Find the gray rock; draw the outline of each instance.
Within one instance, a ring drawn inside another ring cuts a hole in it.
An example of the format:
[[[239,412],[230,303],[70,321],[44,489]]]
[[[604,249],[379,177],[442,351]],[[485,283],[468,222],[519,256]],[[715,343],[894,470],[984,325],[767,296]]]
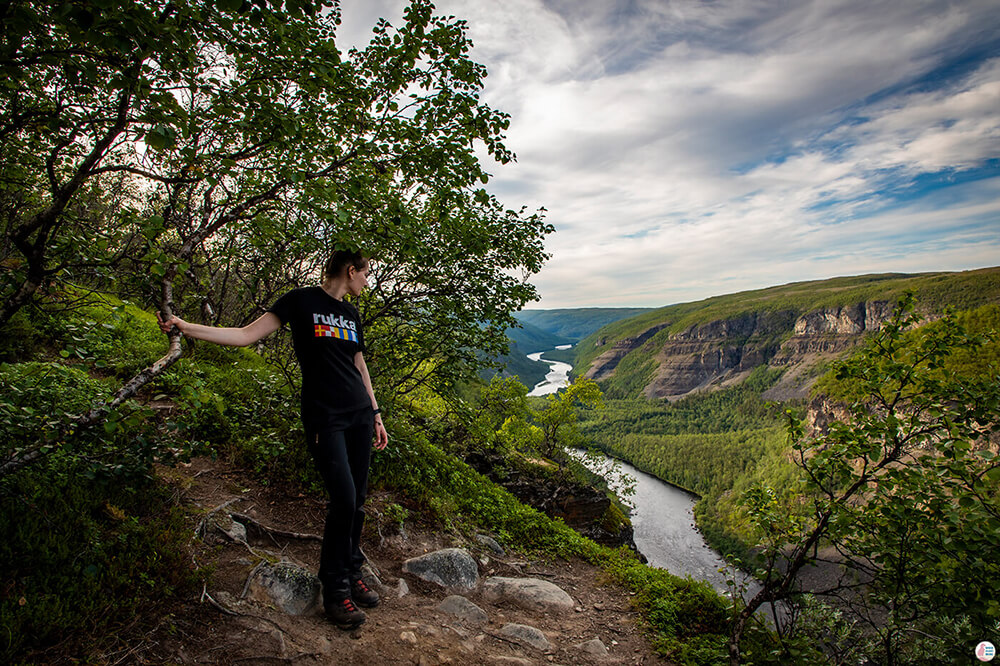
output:
[[[501,557],[505,556],[505,551],[496,540],[489,536],[485,535],[477,535],[475,538],[478,543],[488,549],[495,555]]]
[[[400,578],[397,585],[397,597],[401,598],[409,594],[410,590],[408,585],[404,579]]]
[[[479,581],[478,566],[473,557],[465,549],[449,548],[436,551],[419,557],[406,560],[403,565],[403,570],[427,581],[432,582],[447,588],[467,591],[476,587]]]
[[[473,624],[484,624],[488,622],[488,617],[485,611],[475,604],[464,597],[457,595],[453,595],[446,598],[437,606],[438,610],[448,613],[457,617],[461,620]]]
[[[491,577],[485,580],[483,586],[484,592],[488,598],[495,600],[506,599],[529,610],[541,612],[558,612],[571,611],[576,605],[573,599],[563,590],[550,582],[534,578]]]
[[[500,633],[514,640],[519,643],[532,647],[541,651],[550,651],[552,646],[543,633],[537,628],[526,625],[512,623],[508,623],[501,628]]]
[[[595,658],[602,658],[608,656],[609,652],[607,648],[599,638],[594,638],[594,639],[575,645],[574,648]]]
[[[289,615],[301,615],[314,610],[319,602],[321,587],[320,581],[316,576],[302,568],[288,563],[266,564],[256,570],[249,584],[249,596],[258,601],[271,604]]]

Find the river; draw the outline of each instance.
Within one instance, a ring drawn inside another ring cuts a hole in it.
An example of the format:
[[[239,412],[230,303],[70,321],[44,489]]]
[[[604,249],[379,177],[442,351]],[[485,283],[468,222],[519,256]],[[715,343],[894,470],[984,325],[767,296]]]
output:
[[[573,367],[565,362],[554,361],[542,358],[543,351],[526,355],[532,361],[540,361],[550,365],[550,370],[546,375],[544,380],[535,385],[532,390],[527,394],[530,396],[541,396],[551,394],[556,392],[569,384],[569,374]],[[571,349],[572,345],[562,345],[555,348],[557,350]]]
[[[734,575],[734,571],[706,542],[695,526],[693,512],[696,496],[639,470],[627,463],[618,461],[618,472],[612,471],[612,459],[605,458],[598,462],[585,462],[592,470],[606,477],[612,489],[620,486],[620,480],[614,475],[623,473],[634,479],[635,494],[628,500],[633,507],[630,517],[633,525],[635,545],[652,566],[665,569],[676,575],[707,581],[720,593],[729,593],[727,578]],[[544,395],[554,393],[569,384],[570,365],[542,358],[544,352],[529,355],[529,359],[544,361],[552,366],[545,380],[534,387],[528,395]]]
[[[587,464],[590,469],[605,476],[613,490],[621,487],[620,476],[625,475],[634,479],[634,494],[627,500],[633,507],[630,516],[634,531],[634,541],[638,549],[647,559],[650,565],[665,569],[678,576],[687,576],[710,583],[717,592],[726,594],[730,592],[728,580],[735,575],[734,570],[707,544],[695,525],[693,509],[697,496],[671,485],[624,462],[602,457],[600,462]],[[745,576],[740,572],[738,579],[745,582]],[[617,461],[617,470],[611,469]]]

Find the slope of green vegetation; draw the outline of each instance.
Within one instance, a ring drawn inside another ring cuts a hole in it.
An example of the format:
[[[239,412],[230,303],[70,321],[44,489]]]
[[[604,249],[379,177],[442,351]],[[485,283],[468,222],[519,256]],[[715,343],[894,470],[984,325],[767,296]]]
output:
[[[976,349],[958,349],[947,359],[947,368],[968,377],[984,376],[1000,367],[1000,343],[994,341]],[[992,304],[981,307],[962,311],[955,313],[956,320],[973,336],[991,336],[1000,330],[1000,304]],[[840,378],[834,370],[829,370],[822,375],[814,386],[812,392],[816,396],[822,396],[843,402],[847,402],[857,398],[856,387],[850,382]],[[940,324],[932,321],[926,328],[932,329]],[[916,336],[916,332],[911,332],[910,337]]]
[[[526,359],[525,355],[537,352],[550,351],[546,358],[572,364],[575,358],[575,352],[571,350],[559,350],[553,351],[556,347],[571,344],[608,323],[643,312],[642,308],[584,308],[556,310],[524,310],[515,314],[520,326],[508,328],[506,332],[511,344],[508,353],[498,358],[505,368],[499,374],[504,377],[518,377],[523,384],[530,388],[543,380],[549,369],[547,364]],[[486,370],[481,376],[488,380],[495,372]]]
[[[500,365],[499,371],[495,366],[487,367],[480,371],[479,376],[483,381],[489,381],[493,376],[508,377],[517,377],[524,385],[533,386],[543,380],[549,369],[549,365],[540,361],[532,361],[516,342],[511,342],[509,346],[509,352],[496,360]]]

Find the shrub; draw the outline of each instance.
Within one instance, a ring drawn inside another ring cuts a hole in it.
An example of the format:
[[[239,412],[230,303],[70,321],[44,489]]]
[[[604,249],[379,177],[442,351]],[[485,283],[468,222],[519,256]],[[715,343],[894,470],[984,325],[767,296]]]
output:
[[[91,642],[109,635],[138,616],[152,617],[166,600],[191,590],[194,575],[183,547],[190,535],[179,510],[170,506],[168,494],[148,477],[140,475],[99,475],[89,479],[80,463],[51,456],[46,462],[5,480],[0,497],[0,564],[5,580],[0,602],[0,626],[5,627],[5,640],[0,642],[0,661],[32,660],[32,651],[68,640],[65,650],[85,658],[100,646]]]

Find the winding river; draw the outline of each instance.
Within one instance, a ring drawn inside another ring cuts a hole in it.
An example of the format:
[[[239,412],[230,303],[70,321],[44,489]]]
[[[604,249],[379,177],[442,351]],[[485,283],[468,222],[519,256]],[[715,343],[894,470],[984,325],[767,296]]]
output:
[[[651,565],[665,569],[676,575],[707,581],[719,592],[724,594],[728,592],[727,578],[734,575],[733,567],[727,565],[715,551],[711,549],[695,526],[693,512],[696,496],[637,469],[628,463],[605,458],[599,461],[583,461],[595,472],[605,476],[613,489],[621,486],[620,475],[625,474],[634,479],[635,494],[628,501],[634,507],[631,512],[635,544]],[[569,384],[570,365],[544,359],[543,352],[529,355],[532,360],[540,360],[553,366],[545,380],[534,387],[528,395],[545,395],[555,392]]]
[[[535,385],[532,390],[527,394],[530,396],[541,396],[551,394],[556,392],[569,384],[569,374],[573,367],[565,362],[554,361],[542,358],[543,352],[538,352],[527,355],[529,359],[536,362],[540,361],[550,365],[550,370],[546,375],[544,380]],[[571,349],[572,345],[562,345],[555,348],[557,350]]]

